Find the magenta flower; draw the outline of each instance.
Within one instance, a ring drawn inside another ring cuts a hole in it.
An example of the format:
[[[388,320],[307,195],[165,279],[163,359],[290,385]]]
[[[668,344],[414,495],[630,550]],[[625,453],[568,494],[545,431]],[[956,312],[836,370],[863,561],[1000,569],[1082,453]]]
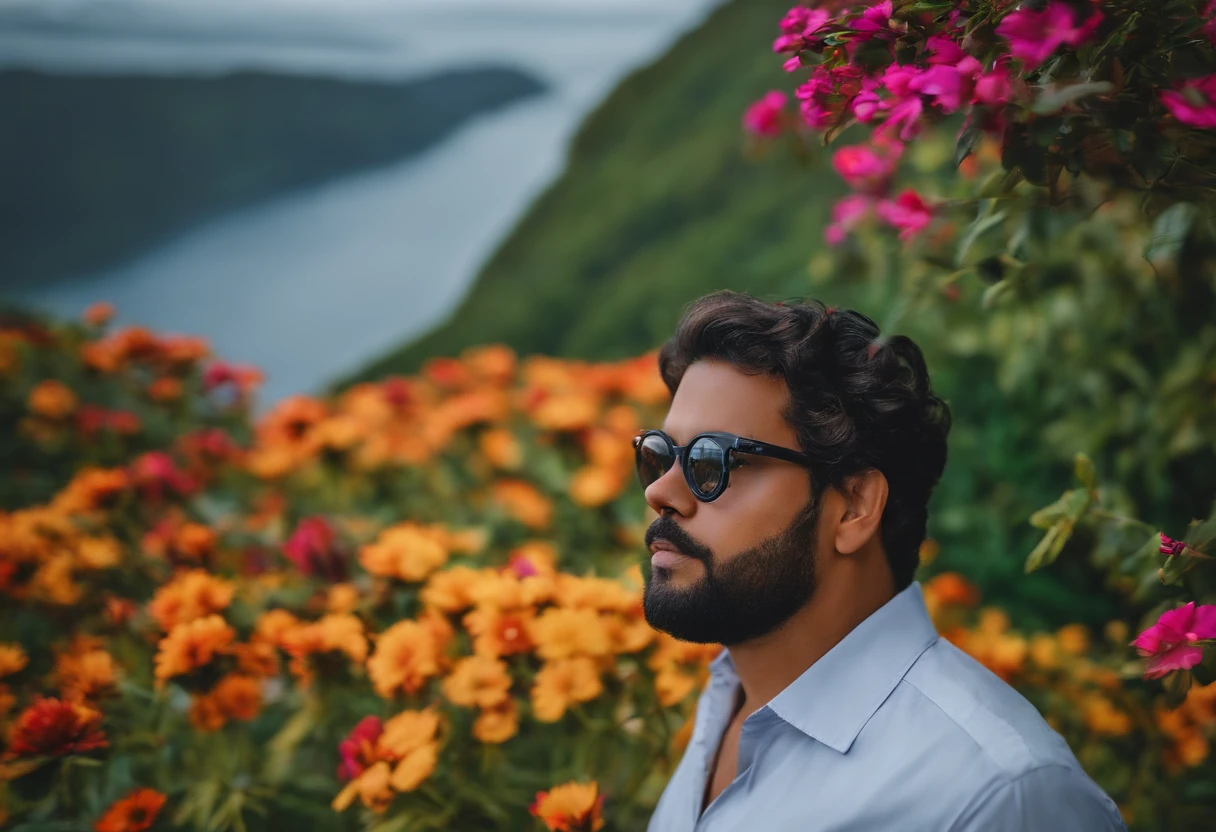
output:
[[[982,74],[976,79],[974,89],[974,97],[976,102],[985,105],[995,107],[1004,106],[1010,98],[1012,87],[1007,67],[1003,65],[999,65],[990,71]]]
[[[347,573],[346,554],[339,541],[335,529],[325,518],[317,516],[302,519],[293,533],[284,545],[284,553],[302,574],[319,577],[332,582],[344,581]]]
[[[1216,0],[1212,0],[1207,6],[1204,12],[1204,17],[1208,19],[1201,31],[1207,40],[1214,46],[1216,46]]]
[[[1203,658],[1203,649],[1199,642],[1216,638],[1216,605],[1196,605],[1192,601],[1183,607],[1162,613],[1157,622],[1139,635],[1132,643],[1142,656],[1148,658],[1148,664],[1144,676],[1149,679],[1161,677],[1175,670],[1188,669],[1200,663]]]
[[[833,167],[849,186],[855,190],[873,193],[885,190],[897,166],[899,153],[877,153],[869,147],[858,145],[842,147],[833,154]]]
[[[893,12],[893,5],[892,0],[885,0],[883,2],[868,8],[864,11],[862,17],[857,19],[852,22],[851,28],[863,36],[856,39],[863,42],[879,35],[890,32],[889,22]]]
[[[383,731],[382,721],[377,716],[366,716],[355,726],[347,737],[340,741],[338,748],[341,760],[338,767],[338,776],[341,781],[348,781],[360,775],[374,759],[376,743]]]
[[[909,86],[912,90],[931,97],[933,103],[945,113],[955,113],[962,105],[963,97],[969,97],[975,76],[979,73],[980,65],[976,59],[970,56],[966,56],[955,66],[940,64],[932,66],[911,79]]]
[[[787,98],[785,93],[778,91],[770,91],[759,100],[750,105],[744,114],[743,121],[744,127],[750,132],[756,135],[769,138],[779,136],[782,131],[783,113]]]
[[[870,197],[858,194],[854,194],[844,197],[833,206],[832,215],[833,222],[825,229],[825,241],[832,246],[840,244],[852,230],[859,223],[873,210],[874,200]]]
[[[1009,41],[1011,54],[1022,61],[1027,70],[1036,68],[1062,45],[1076,47],[1090,37],[1102,20],[1102,12],[1096,9],[1080,26],[1076,24],[1073,10],[1068,4],[1059,0],[1052,0],[1041,12],[1026,8],[1020,8],[1006,16],[997,27],[997,34]]]
[[[906,142],[916,137],[921,125],[920,121],[923,110],[923,103],[920,96],[914,94],[895,103],[889,108],[886,119],[882,125],[876,129],[876,135],[889,140],[893,140],[897,137],[899,141]]]
[[[1205,129],[1216,129],[1216,73],[1205,77],[1189,80],[1178,89],[1162,91],[1160,97],[1162,102],[1178,121],[1189,126]]]
[[[791,9],[780,23],[783,34],[774,41],[773,48],[774,52],[796,52],[805,49],[817,49],[822,47],[822,40],[813,35],[830,20],[830,13],[821,9],[813,9],[802,6]]]
[[[1182,541],[1171,538],[1160,532],[1160,553],[1169,556],[1176,556],[1182,554],[1187,548],[1186,544]]]
[[[932,209],[915,190],[907,189],[898,195],[895,200],[885,199],[878,202],[876,206],[876,214],[883,220],[900,231],[899,239],[908,240],[927,226],[932,221]]]
[[[955,65],[967,55],[958,42],[948,37],[941,35],[932,35],[926,41],[925,48],[929,56],[928,60],[930,64],[944,64]]]

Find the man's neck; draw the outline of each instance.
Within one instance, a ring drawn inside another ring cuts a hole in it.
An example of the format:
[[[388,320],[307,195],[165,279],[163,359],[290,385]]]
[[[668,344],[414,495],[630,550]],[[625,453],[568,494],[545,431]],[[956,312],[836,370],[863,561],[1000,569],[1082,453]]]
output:
[[[743,695],[740,715],[742,719],[767,704],[867,618],[896,595],[888,574],[887,580],[850,581],[843,587],[837,585],[830,591],[818,587],[811,601],[780,627],[765,636],[730,647],[731,658],[741,683]]]

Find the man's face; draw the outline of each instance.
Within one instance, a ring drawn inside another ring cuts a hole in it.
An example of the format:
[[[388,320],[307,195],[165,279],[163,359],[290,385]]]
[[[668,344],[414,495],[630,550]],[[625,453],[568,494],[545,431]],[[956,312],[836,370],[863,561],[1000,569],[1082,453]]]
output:
[[[704,643],[738,644],[772,632],[806,603],[814,592],[814,566],[819,505],[812,498],[807,470],[795,464],[751,455],[742,455],[745,464],[730,472],[728,489],[712,503],[700,503],[690,491],[677,464],[645,490],[647,502],[660,515],[647,530],[646,545],[675,551],[657,556],[667,565],[654,565],[644,593],[644,611],[649,624],[682,640]],[[784,381],[760,375],[747,375],[719,361],[699,361],[690,366],[681,380],[663,429],[679,446],[705,431],[723,431],[797,450],[797,436],[782,416],[789,397]]]

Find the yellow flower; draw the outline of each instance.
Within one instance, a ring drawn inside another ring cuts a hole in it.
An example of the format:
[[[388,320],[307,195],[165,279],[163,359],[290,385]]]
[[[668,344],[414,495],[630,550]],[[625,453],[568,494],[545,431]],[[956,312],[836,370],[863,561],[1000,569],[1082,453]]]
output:
[[[472,656],[460,659],[453,671],[442,683],[443,694],[454,704],[470,707],[492,708],[507,700],[512,682],[506,664],[496,659],[484,656]]]
[[[1059,665],[1056,639],[1049,635],[1040,633],[1031,638],[1029,651],[1032,660],[1039,668],[1050,670],[1055,668]]]
[[[33,388],[28,397],[28,406],[31,412],[39,416],[52,420],[60,420],[72,414],[78,408],[78,400],[74,392],[62,382],[53,379],[43,381]]]
[[[400,691],[410,694],[417,692],[426,681],[439,673],[439,652],[434,633],[426,624],[407,620],[393,625],[379,636],[374,653],[367,663],[367,671],[377,693],[384,698],[390,698]]]
[[[557,722],[572,704],[593,700],[603,692],[602,682],[594,662],[590,658],[579,657],[546,662],[537,673],[531,693],[533,712],[537,720],[544,722]]]
[[[339,615],[352,613],[359,606],[360,596],[357,587],[350,583],[340,583],[330,587],[327,594],[326,603],[326,608],[328,612]]]
[[[491,499],[503,509],[508,515],[522,524],[534,530],[543,530],[549,527],[552,521],[553,505],[536,487],[525,481],[516,479],[503,479],[495,482],[491,488]]]
[[[155,677],[160,684],[171,678],[189,673],[207,664],[217,655],[228,650],[235,639],[235,631],[218,614],[176,625],[159,643],[155,663]]]
[[[473,736],[479,741],[486,744],[502,744],[518,734],[519,722],[518,708],[514,699],[509,699],[505,702],[491,709],[483,710],[475,721],[472,730]]]
[[[1105,697],[1099,694],[1090,694],[1081,701],[1081,708],[1085,723],[1090,730],[1096,734],[1106,736],[1121,736],[1130,732],[1132,728],[1132,723],[1129,715],[1119,710]]]
[[[394,768],[389,783],[394,790],[404,793],[416,790],[433,772],[438,762],[438,746],[432,742],[411,751]]]
[[[235,593],[235,585],[228,581],[215,577],[205,570],[196,569],[179,573],[171,582],[158,589],[149,605],[148,613],[163,631],[168,631],[180,624],[220,612],[228,607]]]
[[[0,678],[15,674],[25,668],[28,663],[28,658],[21,645],[14,643],[0,643]]]
[[[528,624],[529,634],[537,646],[536,652],[542,659],[553,660],[579,655],[592,656],[604,656],[612,652],[606,627],[598,614],[590,609],[549,608]]]
[[[570,782],[538,794],[535,802],[530,808],[530,812],[542,821],[550,832],[598,832],[604,825],[601,813],[603,798],[598,792],[598,786],[596,782],[586,783]]]

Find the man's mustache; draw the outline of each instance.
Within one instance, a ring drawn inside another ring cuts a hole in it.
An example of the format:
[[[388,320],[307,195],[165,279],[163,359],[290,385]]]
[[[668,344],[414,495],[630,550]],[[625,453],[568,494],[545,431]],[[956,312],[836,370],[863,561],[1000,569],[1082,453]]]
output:
[[[661,539],[666,541],[681,554],[707,563],[712,557],[711,551],[690,536],[668,515],[664,515],[655,520],[648,529],[645,536],[645,544],[648,549],[655,540]]]

